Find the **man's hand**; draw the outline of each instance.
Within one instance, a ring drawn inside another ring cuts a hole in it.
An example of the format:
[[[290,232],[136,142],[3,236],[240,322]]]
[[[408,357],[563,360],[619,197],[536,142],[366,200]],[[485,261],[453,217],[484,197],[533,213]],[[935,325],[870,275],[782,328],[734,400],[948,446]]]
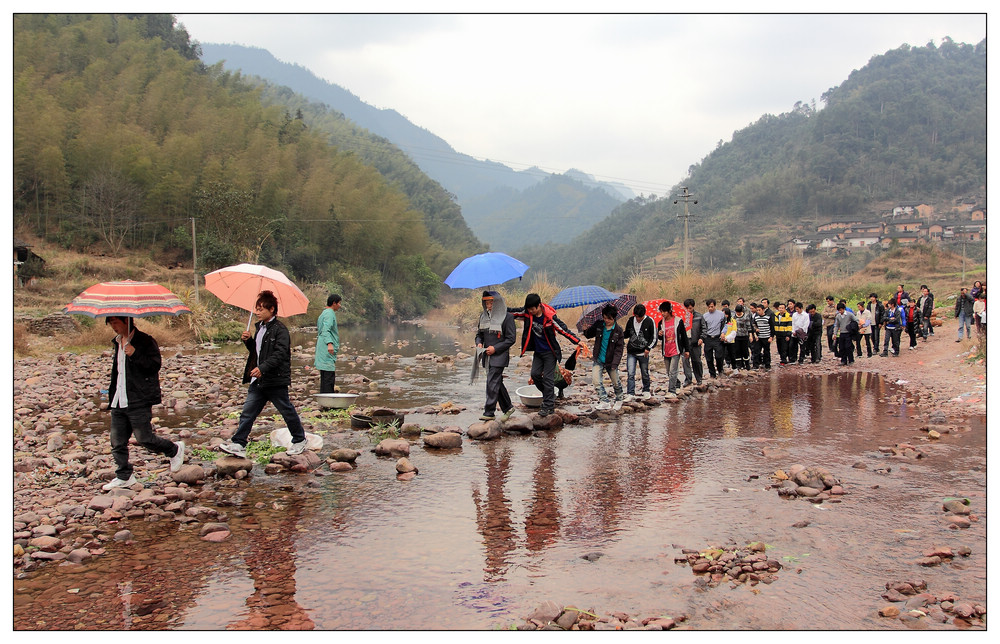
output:
[[[328,343],[327,346],[327,350],[330,355],[335,355],[336,351],[332,343]]]
[[[251,338],[252,336],[251,332],[247,330],[248,331],[244,331],[241,335],[241,340],[245,341]]]
[[[262,374],[259,368],[260,367],[255,367],[250,371],[250,375],[255,378],[261,378]]]
[[[126,356],[132,356],[135,352],[134,346],[130,344],[126,344],[123,349],[124,352]]]
[[[495,347],[494,346],[490,346],[485,349],[485,353],[490,356],[494,355],[495,351]]]

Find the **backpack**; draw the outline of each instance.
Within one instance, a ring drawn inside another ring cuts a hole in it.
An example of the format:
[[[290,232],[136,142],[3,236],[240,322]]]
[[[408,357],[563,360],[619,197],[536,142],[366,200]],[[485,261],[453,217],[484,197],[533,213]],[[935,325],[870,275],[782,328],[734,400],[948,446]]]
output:
[[[847,333],[853,336],[859,335],[860,331],[858,322],[856,319],[852,319],[847,326]]]

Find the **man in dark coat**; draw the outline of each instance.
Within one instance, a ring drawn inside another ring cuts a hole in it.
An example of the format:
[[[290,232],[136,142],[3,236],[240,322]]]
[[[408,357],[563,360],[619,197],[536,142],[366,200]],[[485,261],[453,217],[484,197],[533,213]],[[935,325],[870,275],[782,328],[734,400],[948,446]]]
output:
[[[561,360],[561,350],[555,334],[560,334],[577,346],[581,342],[556,315],[554,308],[542,302],[538,293],[530,293],[526,296],[524,307],[508,307],[508,312],[525,320],[522,339],[521,355],[530,350],[534,352],[531,368],[530,376],[536,387],[542,392],[543,398],[539,416],[545,417],[554,413],[555,399],[555,375],[558,364]]]
[[[261,291],[255,305],[255,314],[258,319],[254,333],[245,330],[241,336],[249,353],[243,374],[243,383],[249,383],[248,393],[239,420],[238,428],[231,441],[218,446],[220,450],[241,457],[246,457],[246,447],[253,423],[270,400],[286,423],[292,438],[292,445],[287,450],[287,454],[300,454],[304,451],[306,438],[301,421],[289,398],[288,389],[291,383],[290,335],[286,326],[277,319],[278,302],[272,291]]]
[[[516,329],[513,316],[507,312],[507,307],[501,295],[495,291],[484,291],[482,299],[483,312],[480,318],[476,339],[477,348],[483,349],[483,358],[487,367],[486,390],[486,400],[483,414],[479,419],[485,421],[493,420],[498,402],[502,412],[502,420],[507,420],[515,411],[508,392],[503,382],[503,371],[509,364],[509,350],[516,340]]]
[[[168,456],[172,473],[179,470],[184,460],[184,443],[170,441],[155,434],[151,425],[151,406],[162,403],[158,374],[161,367],[161,355],[156,341],[151,336],[136,329],[133,321],[126,317],[112,316],[105,319],[115,333],[110,385],[108,391],[111,420],[110,438],[112,455],[116,465],[116,478],[102,487],[106,492],[119,487],[130,487],[136,483],[129,457],[128,441],[133,434],[139,444],[150,451]]]

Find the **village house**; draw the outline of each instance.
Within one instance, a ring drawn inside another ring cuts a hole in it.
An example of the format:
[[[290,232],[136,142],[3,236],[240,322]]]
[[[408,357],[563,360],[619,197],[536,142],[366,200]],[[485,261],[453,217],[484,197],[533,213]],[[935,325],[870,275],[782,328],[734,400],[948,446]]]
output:
[[[880,242],[881,236],[877,234],[865,233],[850,233],[845,235],[844,240],[849,248],[857,248],[874,246]]]
[[[854,226],[866,223],[856,219],[845,219],[843,220],[835,220],[822,224],[817,227],[817,232],[827,232],[836,231],[840,232],[846,229],[852,228]]]
[[[44,265],[45,260],[30,250],[31,246],[15,238],[14,241],[14,287],[20,287],[33,285],[37,280],[37,275],[31,274],[25,277],[25,272],[22,266],[27,263],[32,264],[37,266]]]
[[[946,226],[942,237],[947,240],[958,241],[982,241],[985,237],[985,224],[967,224],[963,225]]]
[[[914,220],[905,220],[895,221],[888,225],[887,229],[891,227],[891,231],[900,233],[909,232],[919,233],[922,229],[924,225],[924,222],[920,220]]]
[[[970,213],[972,221],[978,221],[985,222],[986,218],[986,212],[985,208],[976,206],[978,207],[973,208]]]
[[[890,232],[882,237],[881,242],[883,249],[888,248],[893,241],[895,241],[902,245],[907,245],[915,243],[920,239],[919,235],[915,232]]]

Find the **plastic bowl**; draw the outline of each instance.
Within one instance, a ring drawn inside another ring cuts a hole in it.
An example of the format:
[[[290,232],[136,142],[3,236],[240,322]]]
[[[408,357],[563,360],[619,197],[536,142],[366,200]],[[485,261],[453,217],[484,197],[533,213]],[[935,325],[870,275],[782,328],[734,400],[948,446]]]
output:
[[[339,393],[321,393],[319,394],[313,394],[320,406],[324,408],[342,409],[346,409],[356,402],[359,394]]]
[[[542,395],[534,385],[529,385],[518,388],[515,393],[519,398],[522,404],[528,407],[541,407],[543,399]]]

